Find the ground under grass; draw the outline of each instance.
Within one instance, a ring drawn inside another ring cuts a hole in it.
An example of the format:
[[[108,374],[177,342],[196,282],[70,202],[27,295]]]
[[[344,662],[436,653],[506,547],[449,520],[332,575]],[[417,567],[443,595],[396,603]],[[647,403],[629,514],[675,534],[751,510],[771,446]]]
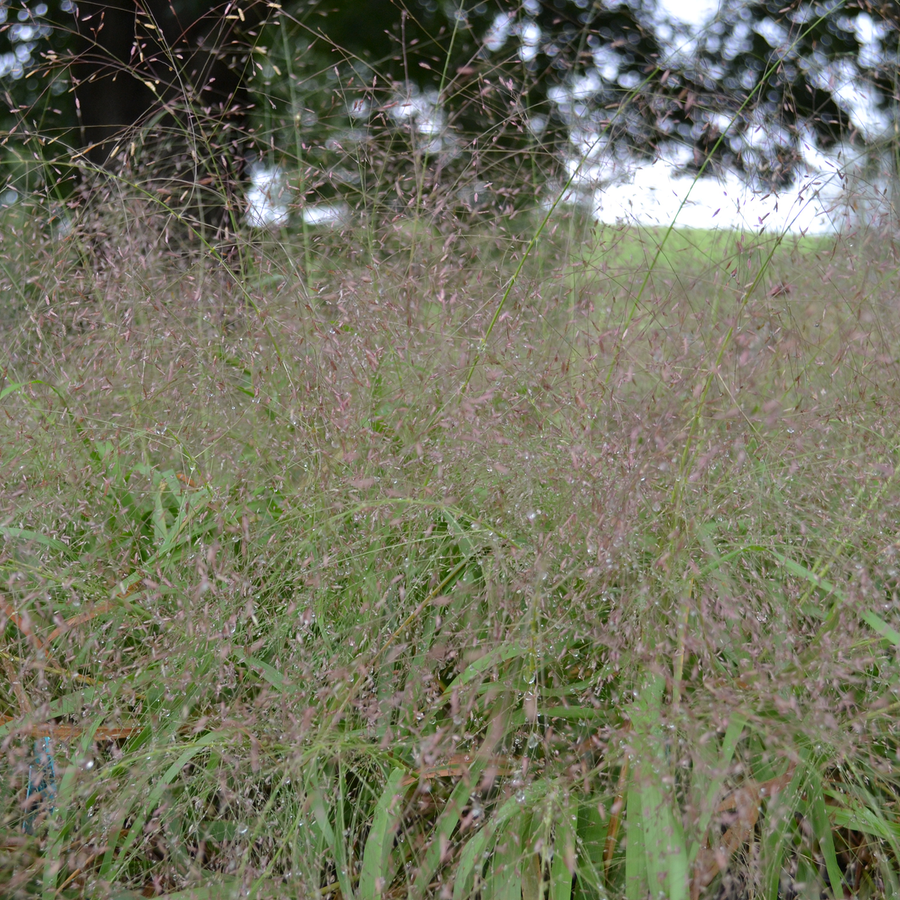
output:
[[[13,258],[5,269],[22,311],[3,332],[0,482],[0,773],[0,879],[8,896],[443,898],[629,898],[896,896],[899,892],[900,529],[897,250],[888,239],[858,235],[814,241],[674,232],[657,258],[664,232],[588,228],[564,216],[550,223],[515,278],[525,247],[480,226],[453,235],[396,221],[377,234],[318,234],[243,248],[239,269],[147,247],[91,268],[63,246],[22,250],[29,281]]]

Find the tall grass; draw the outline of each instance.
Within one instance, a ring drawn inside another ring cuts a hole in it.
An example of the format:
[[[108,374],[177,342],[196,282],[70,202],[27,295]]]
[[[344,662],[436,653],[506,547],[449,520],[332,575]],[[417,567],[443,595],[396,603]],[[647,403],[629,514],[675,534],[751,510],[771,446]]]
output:
[[[373,120],[365,136],[311,146],[301,134],[281,162],[300,191],[295,216],[341,185],[351,213],[334,228],[246,234],[228,261],[213,242],[174,246],[172,214],[123,179],[117,211],[86,209],[65,239],[51,238],[24,203],[4,214],[1,276],[8,299],[2,361],[0,688],[2,876],[9,897],[518,898],[891,897],[900,892],[898,748],[898,362],[897,253],[889,234],[858,232],[831,238],[597,227],[576,211],[539,205],[539,147],[498,159],[467,151],[443,171],[412,127]],[[487,206],[474,195],[489,180]]]

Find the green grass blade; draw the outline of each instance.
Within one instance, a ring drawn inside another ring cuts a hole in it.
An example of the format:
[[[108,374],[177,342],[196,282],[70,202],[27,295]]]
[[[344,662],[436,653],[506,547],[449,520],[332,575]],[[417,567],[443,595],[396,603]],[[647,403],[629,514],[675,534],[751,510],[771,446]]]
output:
[[[549,900],[571,900],[573,879],[577,869],[577,843],[576,839],[577,813],[567,802],[563,806],[555,823],[555,837],[550,872]]]
[[[832,582],[814,572],[805,566],[775,551],[771,551],[773,556],[781,562],[787,570],[800,577],[826,594],[832,594],[843,600],[843,594]],[[895,646],[900,646],[900,632],[889,625],[879,616],[868,610],[857,610],[857,615],[875,631]]]
[[[497,837],[497,833],[504,833],[506,824],[511,820],[519,820],[528,815],[527,811],[533,808],[540,801],[547,791],[547,784],[542,780],[529,785],[523,793],[506,800],[484,825],[474,836],[467,839],[456,870],[454,881],[453,900],[461,900],[470,895],[480,881],[485,861],[486,850]],[[473,877],[478,874],[478,883]]]
[[[527,654],[532,651],[528,647],[515,642],[510,643],[504,643],[495,649],[490,651],[473,662],[455,678],[451,682],[444,691],[444,696],[449,697],[456,688],[464,686],[481,677],[495,665]]]
[[[77,714],[81,715],[83,709],[90,707],[92,703],[103,696],[103,692],[94,688],[85,688],[65,695],[50,703],[41,710],[42,714],[40,722],[51,721],[55,718]],[[0,725],[0,739],[5,736],[35,722],[34,716],[26,715],[9,721]]]
[[[653,897],[659,891],[664,891],[669,900],[688,900],[689,863],[680,816],[674,806],[674,799],[663,785],[669,766],[666,754],[666,736],[662,727],[665,680],[662,675],[647,673],[632,709],[634,761],[629,792],[629,842],[636,827],[642,830],[644,877]],[[640,798],[632,810],[631,802]]]
[[[141,836],[145,822],[153,814],[166,791],[179,775],[184,767],[188,763],[199,753],[221,740],[221,736],[215,733],[209,733],[202,736],[181,753],[174,763],[169,766],[153,787],[136,812],[123,842],[117,849],[116,837],[113,837],[103,859],[100,870],[100,877],[109,880],[114,879],[122,869],[128,865],[128,852]]]
[[[795,827],[794,814],[798,807],[804,776],[804,767],[798,765],[788,786],[769,802],[766,810],[765,823],[762,840],[763,868],[763,897],[767,900],[777,900],[782,872],[791,853],[791,835]]]
[[[0,535],[8,539],[18,539],[24,541],[33,542],[59,552],[66,554],[70,554],[70,548],[63,542],[31,529],[5,525],[0,527]]]
[[[646,900],[651,883],[645,851],[644,826],[642,803],[643,792],[631,781],[627,790],[626,801],[625,886],[626,900]]]
[[[604,872],[604,855],[608,831],[608,818],[600,814],[598,807],[598,798],[594,795],[587,795],[579,806],[576,828],[576,849],[578,853],[576,863],[577,876],[576,897],[581,898],[601,893],[605,885]]]
[[[469,838],[466,842],[458,863],[454,879],[453,892],[453,900],[463,900],[472,895],[474,887],[474,878],[477,866],[479,876],[484,861],[483,859],[486,847],[493,837],[497,826],[496,817],[488,823],[474,836]]]
[[[746,718],[736,713],[730,721],[722,740],[720,751],[715,766],[716,776],[710,779],[703,794],[701,813],[698,823],[698,833],[702,839],[707,835],[715,810],[716,803],[720,796],[726,780],[728,770],[746,724]],[[691,846],[688,854],[689,860],[693,863],[700,849],[700,843],[695,841]]]
[[[376,806],[370,831],[366,843],[359,883],[358,897],[362,900],[377,900],[390,886],[390,875],[388,865],[397,824],[403,812],[403,800],[405,792],[400,786],[406,774],[404,770],[397,768],[391,772],[382,794]]]
[[[263,679],[269,684],[280,692],[284,692],[289,683],[285,678],[284,675],[268,663],[255,657],[247,655],[241,648],[234,647],[231,654],[238,660],[244,664],[251,670],[257,670]]]
[[[497,832],[496,841],[482,895],[485,900],[527,900],[525,893],[528,878],[523,876],[523,868],[532,863],[530,848],[526,846],[531,817],[527,812],[523,812],[520,816],[507,820],[507,827]]]
[[[436,823],[428,850],[419,866],[411,892],[411,898],[425,898],[431,880],[437,871],[445,848],[457,826],[469,799],[470,794],[485,768],[486,760],[481,756],[476,756],[470,768],[453,790]]]
[[[338,825],[337,829],[332,827],[331,820],[325,800],[326,792],[318,783],[318,777],[312,777],[310,785],[311,805],[318,828],[330,857],[334,862],[339,887],[344,898],[354,898],[343,832],[343,816],[338,819],[339,811],[335,810],[335,817]],[[342,801],[339,795],[335,798],[338,808]]]
[[[840,897],[843,892],[843,876],[836,852],[832,825],[826,806],[822,782],[818,773],[813,769],[812,765],[807,765],[806,788],[807,802],[815,836],[818,841],[820,851],[824,859],[833,897]]]

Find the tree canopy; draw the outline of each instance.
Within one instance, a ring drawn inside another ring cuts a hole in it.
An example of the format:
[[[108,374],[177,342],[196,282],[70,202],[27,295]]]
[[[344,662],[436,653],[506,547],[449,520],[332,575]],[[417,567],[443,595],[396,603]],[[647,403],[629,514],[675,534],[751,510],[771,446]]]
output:
[[[277,14],[256,58],[254,85],[261,95],[289,102],[302,93],[304,112],[316,120],[316,105],[337,115],[338,100],[358,93],[360,103],[390,108],[405,91],[415,104],[406,117],[433,118],[423,132],[430,135],[445,127],[513,142],[527,133],[551,144],[562,139],[582,149],[600,147],[652,155],[666,144],[678,143],[692,151],[684,164],[695,169],[708,164],[734,167],[770,185],[790,182],[806,141],[825,149],[845,140],[873,144],[897,128],[900,6],[892,0],[726,0],[718,16],[696,37],[663,15],[652,0],[524,0],[517,2],[440,3],[435,0],[347,0],[342,3],[292,0]],[[8,132],[19,119],[27,130],[70,132],[77,125],[69,89],[67,61],[71,45],[73,0],[13,0],[0,6],[0,74],[8,96]],[[209,0],[176,0],[176,8],[209,7]],[[286,66],[305,78],[288,85]],[[353,106],[345,111],[352,126]]]

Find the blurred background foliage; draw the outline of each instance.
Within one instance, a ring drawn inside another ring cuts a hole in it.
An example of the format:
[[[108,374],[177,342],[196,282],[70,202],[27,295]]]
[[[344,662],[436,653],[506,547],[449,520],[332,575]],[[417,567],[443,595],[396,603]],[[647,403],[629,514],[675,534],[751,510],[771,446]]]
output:
[[[259,152],[288,152],[298,165],[313,144],[320,155],[363,139],[370,124],[400,126],[417,139],[430,161],[446,166],[459,158],[462,145],[496,159],[522,146],[545,148],[548,165],[559,167],[561,146],[585,155],[651,156],[677,144],[682,150],[681,165],[690,172],[717,166],[739,171],[764,188],[790,185],[802,160],[804,143],[828,151],[843,143],[856,144],[864,154],[891,145],[898,126],[898,46],[900,42],[900,6],[887,0],[727,0],[699,35],[671,17],[653,0],[572,0],[458,3],[429,0],[293,1],[269,10],[266,26],[247,35],[255,47],[249,79],[255,102],[255,143]],[[0,69],[5,101],[0,112],[10,158],[59,158],[57,139],[77,147],[78,122],[67,66],[73,52],[73,0],[0,4]],[[184,0],[175,6],[187,19],[208,10],[209,2]],[[363,177],[335,166],[329,177],[337,185]]]

